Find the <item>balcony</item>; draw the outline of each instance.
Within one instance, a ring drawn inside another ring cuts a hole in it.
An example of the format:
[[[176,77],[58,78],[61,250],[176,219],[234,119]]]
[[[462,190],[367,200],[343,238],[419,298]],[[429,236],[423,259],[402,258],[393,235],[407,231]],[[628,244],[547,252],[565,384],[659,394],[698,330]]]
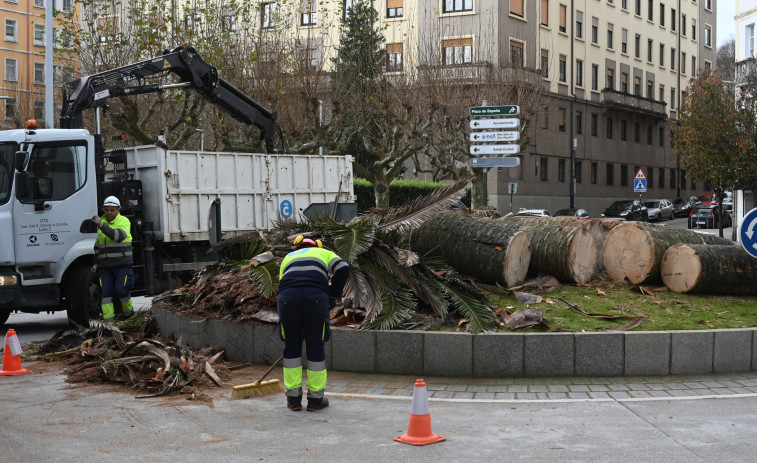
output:
[[[422,80],[455,80],[464,83],[480,83],[489,81],[492,77],[491,64],[487,62],[454,65],[422,65],[418,66],[419,73]]]
[[[735,84],[739,86],[752,83],[757,79],[757,59],[753,58],[747,58],[736,63],[735,70]]]
[[[608,109],[638,113],[657,118],[664,119],[668,117],[666,110],[667,103],[614,90],[609,88],[606,88],[601,91],[600,103]]]

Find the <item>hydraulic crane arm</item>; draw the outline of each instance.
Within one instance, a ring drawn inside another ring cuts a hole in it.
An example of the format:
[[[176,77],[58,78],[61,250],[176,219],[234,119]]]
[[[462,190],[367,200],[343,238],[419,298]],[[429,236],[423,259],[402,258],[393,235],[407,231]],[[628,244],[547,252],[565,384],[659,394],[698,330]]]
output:
[[[83,128],[82,115],[83,110],[105,106],[109,98],[156,92],[170,88],[191,87],[209,101],[239,121],[256,127],[261,130],[261,136],[269,153],[274,152],[274,137],[277,133],[281,137],[275,114],[218,76],[218,70],[204,61],[194,48],[181,46],[166,52],[161,56],[133,64],[87,76],[65,84],[63,90],[63,106],[60,119],[60,128]],[[171,84],[145,84],[145,78],[169,72],[179,76],[180,82]]]

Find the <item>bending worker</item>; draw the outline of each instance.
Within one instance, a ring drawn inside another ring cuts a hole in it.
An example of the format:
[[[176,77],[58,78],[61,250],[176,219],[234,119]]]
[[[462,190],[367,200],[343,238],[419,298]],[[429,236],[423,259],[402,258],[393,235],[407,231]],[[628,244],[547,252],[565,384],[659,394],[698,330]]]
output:
[[[95,216],[91,219],[98,227],[98,234],[95,245],[96,261],[102,292],[101,306],[104,321],[115,321],[114,296],[120,300],[122,308],[121,317],[127,318],[133,314],[133,305],[130,295],[130,290],[134,285],[132,246],[132,237],[130,231],[130,221],[120,214],[120,200],[114,196],[108,196],[103,203],[104,216],[100,217]]]
[[[280,335],[285,344],[283,356],[283,372],[288,408],[294,411],[302,410],[302,342],[304,338],[306,344],[308,401],[306,410],[313,411],[328,407],[329,403],[324,393],[327,382],[324,345],[330,338],[330,311],[332,298],[340,297],[349,275],[349,265],[332,251],[322,248],[321,242],[299,236],[294,240],[295,248],[282,260],[277,302],[280,325]]]

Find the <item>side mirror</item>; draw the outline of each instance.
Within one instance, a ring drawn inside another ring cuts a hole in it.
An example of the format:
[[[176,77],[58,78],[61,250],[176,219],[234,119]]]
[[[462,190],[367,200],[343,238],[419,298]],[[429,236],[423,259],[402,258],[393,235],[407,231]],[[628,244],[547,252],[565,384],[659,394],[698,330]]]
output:
[[[87,218],[86,220],[83,220],[80,226],[80,233],[97,233],[98,229],[96,224]]]
[[[27,159],[28,153],[24,151],[16,151],[14,158],[14,166],[16,170],[20,172],[24,171],[27,164]]]
[[[15,173],[15,195],[18,200],[21,201],[27,200],[31,196],[31,191],[30,178],[28,172],[21,170]],[[18,157],[15,159],[18,160]]]

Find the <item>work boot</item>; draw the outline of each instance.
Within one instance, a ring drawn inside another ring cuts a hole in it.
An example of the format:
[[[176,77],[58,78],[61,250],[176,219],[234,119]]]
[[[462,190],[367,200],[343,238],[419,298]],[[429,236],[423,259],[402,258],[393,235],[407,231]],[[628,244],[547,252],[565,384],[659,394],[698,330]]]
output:
[[[114,316],[110,317],[104,317],[103,320],[105,322],[114,323],[116,321],[116,317]]]
[[[317,411],[328,407],[329,403],[328,398],[324,397],[322,399],[318,399],[310,398],[308,400],[307,411]]]
[[[120,321],[125,321],[131,317],[134,313],[135,312],[132,311],[128,312],[119,314],[118,319]]]
[[[287,406],[290,410],[295,411],[300,411],[302,408],[302,397],[300,396],[298,397],[287,397]]]

